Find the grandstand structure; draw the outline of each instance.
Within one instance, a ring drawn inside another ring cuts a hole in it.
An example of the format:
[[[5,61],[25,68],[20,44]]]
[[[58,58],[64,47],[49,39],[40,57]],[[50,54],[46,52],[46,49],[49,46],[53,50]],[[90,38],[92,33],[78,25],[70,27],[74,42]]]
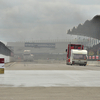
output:
[[[80,24],[76,27],[72,27],[74,28],[68,30],[67,34],[77,35],[86,36],[98,39],[100,40],[100,15],[97,15],[92,18],[94,19],[88,20],[87,20],[83,23],[85,24]]]
[[[13,53],[4,43],[0,42],[0,54],[7,56],[12,56],[13,54]]]
[[[94,60],[100,60],[100,15],[98,15],[94,16],[91,20],[87,20],[83,23],[85,24],[80,24],[76,27],[72,27],[74,28],[68,30],[67,33],[68,34],[73,35],[88,36],[89,38],[90,43],[88,44],[91,46],[88,46],[88,59],[91,61],[92,60],[96,61]]]

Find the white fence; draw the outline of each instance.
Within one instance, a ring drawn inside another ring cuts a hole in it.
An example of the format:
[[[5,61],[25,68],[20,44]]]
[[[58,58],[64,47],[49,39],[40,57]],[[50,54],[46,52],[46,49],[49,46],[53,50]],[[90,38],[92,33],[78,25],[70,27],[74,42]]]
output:
[[[4,58],[5,59],[5,63],[10,62],[10,56],[7,56],[0,54],[0,58]]]
[[[4,58],[4,62],[6,63],[15,61],[14,60],[14,57],[7,56],[0,54],[0,58]]]

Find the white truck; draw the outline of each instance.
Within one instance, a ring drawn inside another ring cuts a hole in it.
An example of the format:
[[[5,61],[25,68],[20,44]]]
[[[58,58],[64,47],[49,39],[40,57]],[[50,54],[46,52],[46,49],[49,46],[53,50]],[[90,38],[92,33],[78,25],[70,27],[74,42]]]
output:
[[[33,55],[32,55],[30,50],[24,50],[23,56],[23,60],[26,61],[33,61]]]
[[[73,49],[71,51],[70,61],[72,66],[73,65],[75,64],[82,65],[86,66],[87,62],[87,50],[83,50]]]

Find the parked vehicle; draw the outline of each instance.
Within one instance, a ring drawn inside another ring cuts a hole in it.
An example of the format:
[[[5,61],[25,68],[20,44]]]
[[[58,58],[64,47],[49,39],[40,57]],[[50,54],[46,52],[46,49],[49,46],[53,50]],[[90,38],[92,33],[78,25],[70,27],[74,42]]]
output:
[[[24,50],[23,59],[25,61],[33,61],[33,55],[32,55],[30,50]]]

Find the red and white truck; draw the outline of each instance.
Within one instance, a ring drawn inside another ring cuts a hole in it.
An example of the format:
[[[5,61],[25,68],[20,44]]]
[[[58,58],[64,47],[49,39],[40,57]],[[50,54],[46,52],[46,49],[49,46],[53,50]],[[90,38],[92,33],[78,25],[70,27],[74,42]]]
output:
[[[84,45],[78,44],[68,44],[68,49],[66,49],[67,55],[66,64],[68,65],[72,65],[77,64],[86,66],[87,62],[87,50],[82,50],[84,49]]]

